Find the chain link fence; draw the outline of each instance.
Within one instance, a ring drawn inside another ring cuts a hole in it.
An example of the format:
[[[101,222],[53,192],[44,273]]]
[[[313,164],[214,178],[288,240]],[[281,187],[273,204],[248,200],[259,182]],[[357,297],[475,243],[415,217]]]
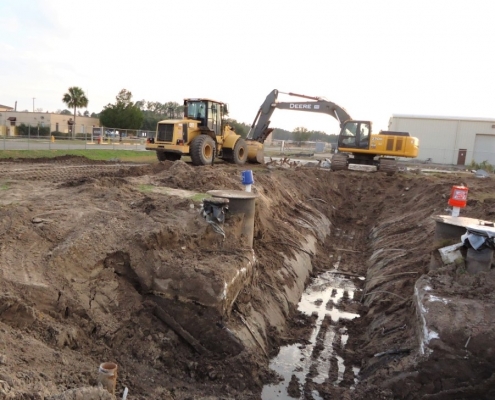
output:
[[[0,150],[45,150],[50,149],[58,150],[83,149],[93,149],[98,148],[132,150],[144,150],[146,139],[154,135],[155,131],[122,129],[82,125],[70,126],[63,131],[58,130],[59,128],[58,124],[52,124],[48,126],[41,124],[33,125],[18,124],[7,126],[1,126],[0,135]]]
[[[154,136],[155,131],[122,129],[105,127],[98,127],[79,124],[66,129],[66,132],[59,131],[58,123],[46,127],[42,124],[32,125],[18,124],[14,126],[0,126],[0,150],[5,150],[92,149],[98,148],[136,150],[145,150],[146,139]],[[400,158],[404,161],[421,164],[467,165],[481,164],[495,166],[495,149],[487,149],[483,151],[420,147],[420,154],[416,159]],[[311,154],[326,153],[332,153],[335,149],[335,145],[321,142],[298,142],[275,140],[270,146],[266,145],[265,150],[271,150],[274,155],[294,155],[293,153],[307,153]]]

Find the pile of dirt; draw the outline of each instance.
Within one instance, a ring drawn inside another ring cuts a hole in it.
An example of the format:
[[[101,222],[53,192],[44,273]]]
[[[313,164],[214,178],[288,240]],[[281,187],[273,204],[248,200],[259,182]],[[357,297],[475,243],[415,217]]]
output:
[[[366,277],[365,281],[356,280],[357,294],[342,305],[360,313],[362,318],[338,321],[337,326],[345,327],[350,337],[345,348],[338,353],[347,368],[341,383],[333,385],[333,369],[324,383],[290,381],[290,394],[309,398],[315,389],[324,398],[419,398],[455,388],[452,370],[447,380],[434,367],[434,359],[421,360],[418,355],[417,327],[413,300],[415,281],[427,274],[444,292],[493,304],[493,271],[476,278],[457,279],[454,271],[443,275],[429,272],[434,226],[433,215],[444,213],[451,186],[463,182],[470,188],[469,201],[462,215],[483,218],[493,214],[495,202],[491,179],[478,179],[465,175],[428,176],[404,173],[393,176],[345,171],[334,173],[314,168],[272,169],[257,166],[254,170],[257,201],[254,241],[255,267],[228,312],[219,311],[199,299],[185,303],[181,295],[210,286],[214,292],[224,282],[232,266],[241,266],[251,260],[251,252],[243,249],[237,236],[224,240],[200,217],[200,199],[193,195],[215,189],[241,189],[240,168],[230,165],[195,167],[180,161],[105,170],[104,175],[65,171],[61,180],[52,178],[60,166],[33,181],[25,174],[16,180],[18,164],[0,180],[0,298],[0,397],[11,399],[54,399],[67,391],[96,385],[98,364],[111,360],[119,365],[118,395],[128,386],[131,399],[259,398],[263,385],[277,378],[269,369],[266,354],[274,356],[282,343],[306,340],[314,319],[298,312],[286,289],[295,287],[298,278],[287,267],[287,260],[297,261],[302,256],[310,258],[314,275],[333,268],[337,259],[341,273]],[[462,385],[481,386],[491,364],[480,355],[473,355],[468,365],[484,364],[478,376],[461,377]],[[245,325],[265,342],[248,347],[240,345],[232,333]],[[283,310],[286,321],[281,323],[270,318],[272,306]],[[315,227],[324,219],[331,221],[329,236]],[[306,250],[309,236],[317,238],[315,254]],[[254,314],[263,324],[257,325],[240,317]],[[352,368],[357,366],[361,369],[355,389]],[[168,289],[169,297],[157,292],[157,286]],[[182,312],[186,317],[182,326],[175,325]],[[394,350],[379,358],[374,355]]]

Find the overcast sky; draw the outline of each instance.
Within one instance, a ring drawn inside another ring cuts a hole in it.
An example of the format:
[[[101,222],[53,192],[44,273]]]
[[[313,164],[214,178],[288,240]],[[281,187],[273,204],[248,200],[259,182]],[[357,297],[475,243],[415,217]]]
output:
[[[445,115],[495,118],[495,1],[491,0],[400,0],[357,0],[353,1],[313,0],[155,0],[128,1],[94,0],[0,0],[0,103],[22,110],[36,108],[52,112],[65,107],[61,100],[68,87],[79,86],[87,93],[89,112],[99,112],[106,104],[114,102],[116,94],[123,88],[131,90],[134,100],[182,102],[185,97],[206,97],[229,103],[231,117],[250,124],[268,93],[273,90],[325,97],[345,108],[354,119],[373,120],[375,130],[386,129],[391,114]],[[271,126],[292,130],[299,126],[331,133],[338,133],[338,123],[329,116],[304,112],[275,110]],[[279,101],[298,100],[280,95]]]

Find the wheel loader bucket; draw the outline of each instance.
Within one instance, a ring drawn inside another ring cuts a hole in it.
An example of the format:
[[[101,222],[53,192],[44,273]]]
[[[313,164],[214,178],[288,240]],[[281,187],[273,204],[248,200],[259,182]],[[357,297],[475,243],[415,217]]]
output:
[[[262,143],[255,141],[251,141],[247,140],[248,154],[247,161],[250,163],[255,163],[264,164],[264,147]]]

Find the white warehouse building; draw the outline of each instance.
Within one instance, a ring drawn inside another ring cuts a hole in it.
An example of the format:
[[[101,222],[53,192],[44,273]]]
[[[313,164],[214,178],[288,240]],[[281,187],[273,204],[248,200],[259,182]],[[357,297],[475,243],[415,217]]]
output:
[[[406,132],[419,139],[419,160],[428,160],[435,163],[462,165],[469,165],[472,161],[479,163],[486,161],[495,166],[495,119],[456,117],[426,116],[393,114],[389,122],[389,130]]]

